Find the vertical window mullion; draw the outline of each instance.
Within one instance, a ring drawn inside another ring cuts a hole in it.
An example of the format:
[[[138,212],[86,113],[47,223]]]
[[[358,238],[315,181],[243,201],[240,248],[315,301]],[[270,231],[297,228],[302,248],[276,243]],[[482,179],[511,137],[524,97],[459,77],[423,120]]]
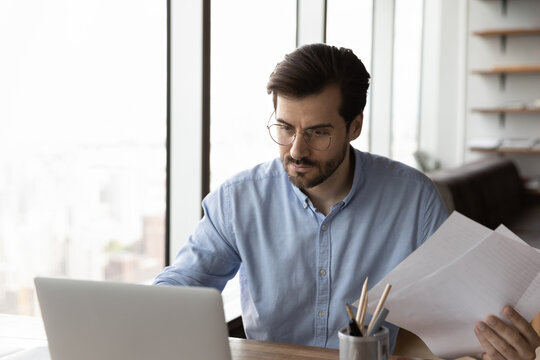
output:
[[[393,54],[394,20],[394,0],[382,0],[373,2],[373,18],[372,67],[370,129],[370,151],[377,154],[385,156],[390,156],[391,150],[391,133],[392,129],[391,122],[392,117],[391,106],[392,108]]]
[[[170,240],[169,247],[170,261],[186,241],[193,229],[200,219],[200,205],[202,200],[203,186],[203,150],[203,52],[203,16],[204,0],[185,1],[181,0],[171,0],[170,9],[171,20],[170,25],[170,130],[170,185],[169,234]]]
[[[299,47],[306,44],[317,43],[324,43],[326,40],[326,0],[297,0],[297,23],[296,46]]]

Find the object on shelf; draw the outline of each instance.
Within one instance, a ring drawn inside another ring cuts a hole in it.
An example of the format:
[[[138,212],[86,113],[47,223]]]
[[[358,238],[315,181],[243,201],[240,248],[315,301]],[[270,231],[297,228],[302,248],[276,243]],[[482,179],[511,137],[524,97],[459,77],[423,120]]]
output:
[[[527,101],[521,100],[514,100],[508,101],[503,104],[499,106],[489,107],[477,107],[471,108],[471,112],[488,113],[540,113],[540,98]]]
[[[530,149],[537,145],[539,141],[538,139],[524,138],[508,138],[502,140],[499,148],[504,149]]]
[[[501,140],[496,138],[472,138],[474,139],[470,139],[468,144],[470,148],[479,149],[486,149],[484,150],[493,149],[497,149],[501,144]]]

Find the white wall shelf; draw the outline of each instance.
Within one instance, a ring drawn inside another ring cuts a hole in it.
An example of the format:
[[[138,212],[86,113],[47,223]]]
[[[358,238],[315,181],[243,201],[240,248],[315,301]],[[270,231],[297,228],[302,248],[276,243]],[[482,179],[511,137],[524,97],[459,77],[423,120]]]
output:
[[[492,29],[488,29],[473,31],[473,35],[483,37],[511,36],[527,36],[540,35],[540,27],[536,27],[534,28],[522,28]]]

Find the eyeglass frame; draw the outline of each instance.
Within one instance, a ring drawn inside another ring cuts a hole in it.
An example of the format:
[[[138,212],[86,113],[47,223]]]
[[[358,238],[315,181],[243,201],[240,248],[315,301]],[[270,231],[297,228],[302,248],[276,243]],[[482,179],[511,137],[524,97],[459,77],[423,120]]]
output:
[[[292,144],[297,140],[297,136],[298,132],[303,133],[303,140],[306,142],[307,146],[316,151],[325,151],[329,149],[332,142],[332,137],[333,139],[334,133],[328,135],[329,139],[327,147],[323,149],[319,149],[315,148],[311,145],[309,140],[311,137],[306,138],[306,136],[310,136],[305,132],[311,130],[316,130],[316,128],[310,128],[301,130],[297,130],[297,129],[287,124],[283,124],[277,123],[270,124],[272,117],[276,114],[273,112],[270,116],[267,123],[267,129],[269,133],[270,138],[277,144],[281,146],[288,146]],[[286,144],[282,144],[276,141],[272,135],[271,130],[271,126],[281,126],[285,127],[288,126],[294,129],[295,131],[294,135],[290,143]],[[332,125],[324,125],[324,127],[328,127],[335,131],[335,127]]]

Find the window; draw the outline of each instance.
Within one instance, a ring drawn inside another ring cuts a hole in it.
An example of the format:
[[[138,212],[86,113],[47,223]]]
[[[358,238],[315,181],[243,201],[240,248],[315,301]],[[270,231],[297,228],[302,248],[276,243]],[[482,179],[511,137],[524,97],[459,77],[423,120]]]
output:
[[[277,63],[283,59],[284,55],[295,49],[296,27],[296,2],[288,0],[267,0],[263,1],[241,0],[212,1],[211,30],[211,148],[210,157],[211,189],[215,189],[226,179],[240,171],[278,156],[278,149],[268,135],[266,128],[267,121],[273,111],[272,97],[266,93],[266,86],[269,76]],[[242,16],[235,16],[231,14],[247,14]]]
[[[420,96],[421,70],[422,43],[423,1],[419,0],[411,1],[395,0],[394,35],[393,87],[392,102],[392,135],[391,150],[392,158],[412,166],[417,166],[413,153],[418,150]]]
[[[352,50],[363,63],[367,70],[371,73],[371,56],[373,0],[364,0],[360,1],[352,0],[328,0],[327,7],[327,15],[326,42],[331,45],[348,48]],[[363,151],[369,150],[369,136],[370,102],[368,98],[364,112],[364,119],[362,132],[359,138],[353,142],[354,146]]]
[[[25,0],[0,4],[0,169],[0,313],[36,315],[38,308],[34,292],[33,277],[38,275],[135,282],[150,281],[164,265],[166,147],[166,2],[150,0],[87,0],[59,1]]]

